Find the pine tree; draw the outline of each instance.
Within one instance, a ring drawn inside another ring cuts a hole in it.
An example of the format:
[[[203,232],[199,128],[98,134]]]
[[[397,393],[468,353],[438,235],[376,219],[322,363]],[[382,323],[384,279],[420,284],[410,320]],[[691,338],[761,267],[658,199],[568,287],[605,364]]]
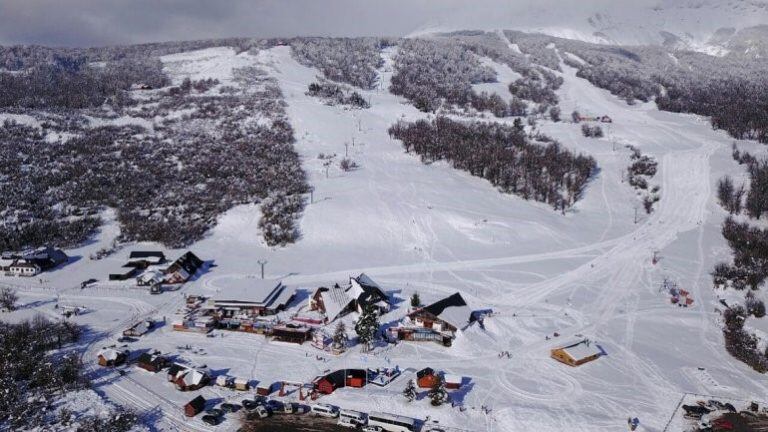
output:
[[[442,375],[437,375],[435,381],[428,394],[429,397],[433,406],[439,406],[449,401],[449,396],[445,387],[444,379]]]
[[[365,351],[369,350],[372,343],[379,328],[378,315],[373,305],[366,305],[364,308],[362,313],[355,326],[355,332],[357,333],[360,343],[364,345],[364,349]]]
[[[410,402],[411,402],[416,398],[417,394],[417,390],[413,379],[410,379],[407,383],[407,384],[403,391],[403,395],[409,403]]]
[[[347,344],[347,340],[346,327],[344,323],[340,321],[337,325],[334,332],[333,338],[333,342],[334,348],[341,349],[345,349]]]
[[[416,308],[420,307],[421,305],[420,297],[418,293],[415,292],[411,297],[410,300],[411,307]]]

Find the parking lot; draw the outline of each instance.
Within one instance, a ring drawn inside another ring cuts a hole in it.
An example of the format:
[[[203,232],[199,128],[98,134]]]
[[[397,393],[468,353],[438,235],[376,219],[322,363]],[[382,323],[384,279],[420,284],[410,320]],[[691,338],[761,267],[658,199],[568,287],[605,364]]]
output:
[[[341,427],[336,424],[337,419],[332,419],[321,417],[317,417],[310,415],[283,415],[281,416],[271,416],[265,419],[252,421],[248,428],[243,428],[245,432],[342,432],[349,431],[352,429]]]

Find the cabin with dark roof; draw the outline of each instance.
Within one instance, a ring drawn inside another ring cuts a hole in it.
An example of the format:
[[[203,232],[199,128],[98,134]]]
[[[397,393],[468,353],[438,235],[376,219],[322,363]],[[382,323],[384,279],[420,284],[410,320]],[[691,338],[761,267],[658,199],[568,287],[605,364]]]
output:
[[[327,395],[333,393],[337,389],[345,386],[346,380],[346,375],[345,370],[341,369],[330,373],[324,376],[317,377],[313,382],[314,389],[319,393]]]
[[[192,252],[188,251],[171,264],[165,271],[166,277],[165,282],[169,284],[181,284],[186,282],[203,266],[204,262]]]
[[[198,396],[189,402],[184,406],[184,410],[185,416],[190,417],[194,417],[205,409],[206,399],[202,396]]]
[[[165,263],[166,259],[164,253],[159,251],[131,251],[129,255],[129,259],[126,265],[127,266],[144,269],[152,265],[159,265]]]
[[[167,363],[167,359],[163,356],[158,354],[152,354],[145,352],[140,355],[137,360],[137,366],[141,368],[150,372],[157,372],[161,370],[166,367]]]
[[[446,346],[450,346],[458,331],[463,330],[477,320],[477,315],[458,292],[450,296],[422,308],[413,311],[396,327],[391,330],[399,340],[414,341],[435,341]]]

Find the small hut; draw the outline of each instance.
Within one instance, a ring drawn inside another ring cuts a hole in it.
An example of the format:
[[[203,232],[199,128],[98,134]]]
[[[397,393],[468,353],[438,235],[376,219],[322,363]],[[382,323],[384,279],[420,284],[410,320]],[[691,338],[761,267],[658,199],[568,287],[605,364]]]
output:
[[[430,388],[434,385],[438,378],[438,377],[434,370],[428,367],[421,370],[417,372],[417,385],[421,388]]]
[[[118,366],[124,363],[127,357],[127,352],[123,352],[110,348],[109,349],[105,349],[99,352],[97,356],[98,364],[105,367],[111,367]]]
[[[193,399],[184,406],[184,412],[187,417],[194,417],[205,409],[206,399],[202,396],[198,396]]]

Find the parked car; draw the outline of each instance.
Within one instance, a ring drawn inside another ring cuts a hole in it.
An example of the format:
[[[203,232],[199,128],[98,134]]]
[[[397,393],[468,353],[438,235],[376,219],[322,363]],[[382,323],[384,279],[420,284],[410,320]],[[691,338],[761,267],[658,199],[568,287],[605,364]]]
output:
[[[122,336],[116,340],[121,343],[129,343],[136,342],[138,339],[132,337],[126,336]]]
[[[250,411],[258,416],[258,418],[263,419],[269,417],[270,413],[270,412],[266,406],[262,404],[257,404],[254,409]]]
[[[220,405],[220,409],[225,412],[228,413],[233,413],[238,411],[241,407],[240,405],[232,403],[224,403]]]
[[[715,400],[709,400],[707,403],[708,406],[720,410],[725,410],[725,406],[722,402]]]
[[[363,426],[361,430],[363,432],[384,432],[384,431],[380,426],[376,426],[366,425],[367,426]]]
[[[267,404],[268,408],[275,414],[292,414],[296,412],[296,407],[292,403],[288,402],[283,402],[275,400],[270,400]]]
[[[215,426],[219,424],[223,421],[222,417],[208,414],[209,415],[205,415],[202,417],[202,421],[210,425]]]
[[[93,278],[91,278],[81,282],[81,289],[83,289],[88,286],[97,282],[97,280]]]
[[[213,408],[206,410],[206,414],[215,416],[220,417],[224,415],[224,410],[216,408]]]
[[[259,404],[256,402],[250,399],[243,399],[241,403],[242,406],[245,410],[250,411],[256,408]]]

